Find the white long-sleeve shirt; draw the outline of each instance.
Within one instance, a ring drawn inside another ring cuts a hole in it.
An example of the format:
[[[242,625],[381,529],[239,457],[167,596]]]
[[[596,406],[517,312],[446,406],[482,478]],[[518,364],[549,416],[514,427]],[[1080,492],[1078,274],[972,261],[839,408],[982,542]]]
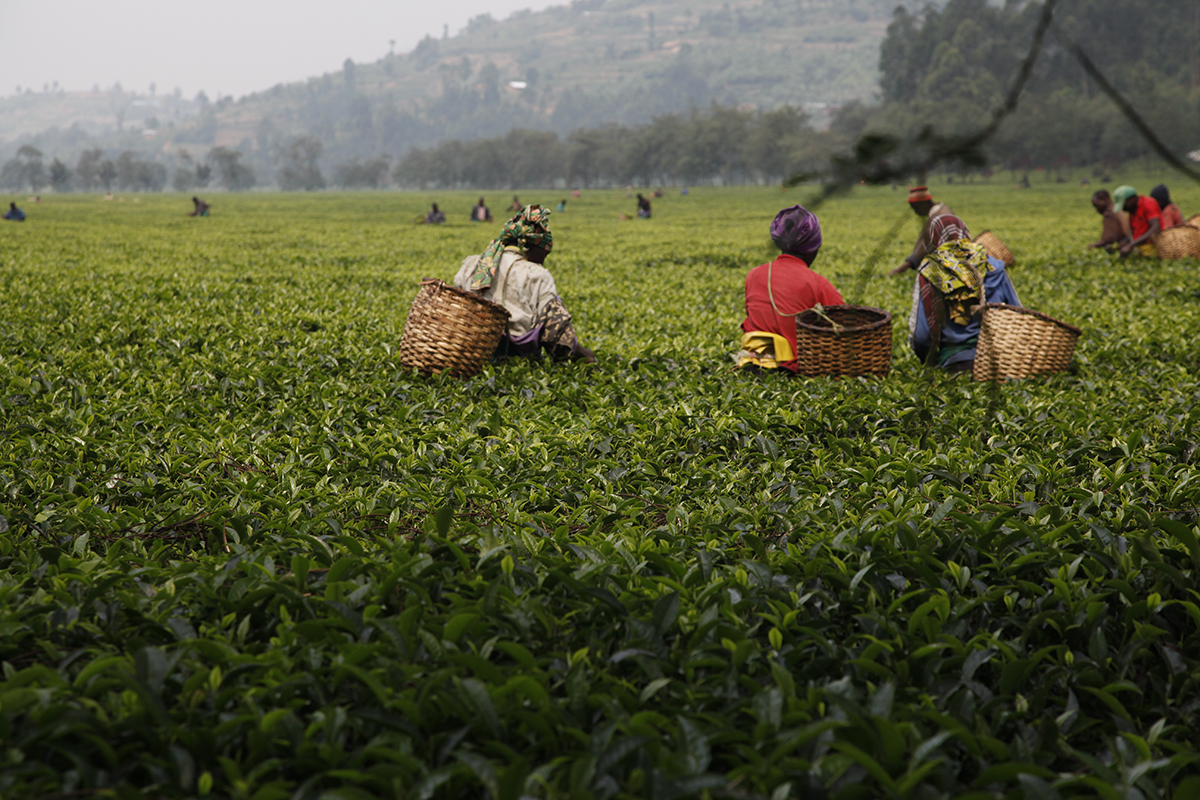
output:
[[[507,330],[510,337],[518,338],[527,334],[543,319],[545,307],[558,295],[553,276],[547,269],[540,265],[525,259],[522,252],[514,248],[506,248],[502,253],[496,275],[490,287],[476,294],[485,299],[504,306],[510,314]],[[454,285],[461,290],[469,291],[469,283],[481,256],[473,255],[464,260],[454,279]]]

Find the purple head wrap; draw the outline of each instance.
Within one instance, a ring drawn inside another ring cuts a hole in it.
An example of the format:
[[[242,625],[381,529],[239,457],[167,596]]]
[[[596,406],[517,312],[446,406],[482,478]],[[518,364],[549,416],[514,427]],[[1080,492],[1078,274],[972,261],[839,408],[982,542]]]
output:
[[[773,242],[785,253],[793,255],[814,255],[822,246],[822,235],[819,221],[816,215],[799,205],[796,205],[780,211],[771,224],[770,233]]]

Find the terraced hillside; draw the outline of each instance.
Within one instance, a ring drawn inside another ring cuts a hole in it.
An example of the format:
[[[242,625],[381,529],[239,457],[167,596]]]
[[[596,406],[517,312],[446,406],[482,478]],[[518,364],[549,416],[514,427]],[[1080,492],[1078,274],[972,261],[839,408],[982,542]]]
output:
[[[423,40],[412,52],[385,56],[375,63],[347,64],[342,71],[275,87],[239,99],[221,98],[190,119],[166,114],[154,139],[143,140],[140,125],[116,133],[116,106],[102,110],[112,121],[102,146],[152,151],[168,159],[181,147],[230,146],[260,157],[296,135],[320,138],[330,159],[403,154],[408,148],[450,138],[472,138],[503,133],[514,127],[550,128],[561,132],[608,122],[633,122],[714,102],[770,108],[785,104],[806,105],[813,114],[848,101],[870,99],[877,90],[879,48],[895,5],[892,0],[703,0],[685,3],[668,0],[579,0],[539,12],[519,12],[502,21],[479,16],[455,37]],[[15,139],[51,126],[66,130],[78,116],[65,107],[54,113],[22,110],[22,116],[43,126],[0,129],[1,150],[15,150]],[[95,143],[54,134],[40,139],[39,147],[68,154]],[[0,100],[0,119],[16,119],[17,103],[32,105],[39,95]],[[128,119],[145,115],[132,106],[139,99],[127,94]]]

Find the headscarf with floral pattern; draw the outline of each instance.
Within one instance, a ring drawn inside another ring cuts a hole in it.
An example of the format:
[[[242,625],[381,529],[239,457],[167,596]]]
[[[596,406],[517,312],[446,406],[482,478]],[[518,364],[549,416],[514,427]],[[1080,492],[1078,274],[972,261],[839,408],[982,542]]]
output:
[[[516,247],[524,251],[533,245],[550,252],[553,245],[553,238],[547,224],[551,213],[549,208],[535,204],[524,207],[520,213],[514,216],[506,223],[499,236],[486,247],[469,281],[469,288],[473,291],[482,291],[490,287],[496,275],[502,253],[506,247]]]

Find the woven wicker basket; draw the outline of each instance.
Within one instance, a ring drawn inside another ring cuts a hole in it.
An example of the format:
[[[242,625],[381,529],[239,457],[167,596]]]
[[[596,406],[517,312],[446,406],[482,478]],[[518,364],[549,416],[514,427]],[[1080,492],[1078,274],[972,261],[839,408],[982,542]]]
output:
[[[989,381],[1024,378],[1037,374],[1058,372],[1066,370],[1073,355],[1080,330],[1040,312],[1020,307],[1003,304],[987,304],[984,308],[973,370],[973,378],[977,381]]]
[[[1200,228],[1184,225],[1169,229],[1158,234],[1153,240],[1161,259],[1189,258],[1200,258]]]
[[[1011,268],[1015,263],[1015,258],[1011,252],[1003,243],[999,238],[989,231],[985,230],[978,235],[974,241],[983,246],[989,255],[995,258],[1002,260],[1005,264],[1006,268]]]
[[[507,324],[509,313],[504,307],[434,279],[425,279],[411,307],[400,344],[400,364],[428,375],[446,372],[457,377],[469,377],[479,373],[486,362],[494,353]]]
[[[890,370],[892,347],[892,316],[887,312],[877,308],[849,305],[824,307],[820,313],[815,309],[806,310],[796,317],[798,374],[808,377],[870,375],[887,376]]]
[[[1197,214],[1188,219],[1184,224],[1192,227],[1200,228],[1200,214]]]

